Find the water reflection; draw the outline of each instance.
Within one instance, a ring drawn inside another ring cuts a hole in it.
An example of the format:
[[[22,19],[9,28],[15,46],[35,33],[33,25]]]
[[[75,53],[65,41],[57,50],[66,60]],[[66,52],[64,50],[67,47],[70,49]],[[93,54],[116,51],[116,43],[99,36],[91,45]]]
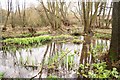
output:
[[[104,46],[101,51],[105,52],[106,51],[109,49],[110,42],[109,40],[105,40],[97,39],[96,40],[80,37],[80,39],[87,39],[85,40],[86,42],[82,44],[81,44],[65,43],[56,43],[54,42],[47,45],[43,45],[43,46],[37,48],[27,49],[22,49],[21,51],[17,51],[14,53],[11,51],[8,52],[0,51],[0,70],[1,72],[5,72],[5,76],[3,77],[12,78],[30,78],[39,73],[40,71],[40,74],[34,77],[40,77],[44,78],[48,76],[54,75],[62,78],[73,77],[75,77],[74,73],[76,73],[77,72],[79,68],[79,64],[81,63],[85,64],[86,63],[92,63],[92,54],[89,53],[91,48],[91,47],[95,47],[99,45],[97,44],[103,45],[105,45]]]

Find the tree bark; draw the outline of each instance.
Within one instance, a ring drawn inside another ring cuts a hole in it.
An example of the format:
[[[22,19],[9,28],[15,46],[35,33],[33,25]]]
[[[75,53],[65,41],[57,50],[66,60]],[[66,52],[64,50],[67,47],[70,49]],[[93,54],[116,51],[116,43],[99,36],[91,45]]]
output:
[[[120,2],[114,2],[113,5],[113,13],[112,18],[113,16],[112,27],[112,34],[110,48],[109,53],[109,57],[111,62],[120,60]]]
[[[4,27],[6,27],[8,19],[9,16],[11,11],[10,10],[10,1],[8,0],[8,5],[7,6],[8,10],[7,8],[7,14],[6,19],[4,25]]]

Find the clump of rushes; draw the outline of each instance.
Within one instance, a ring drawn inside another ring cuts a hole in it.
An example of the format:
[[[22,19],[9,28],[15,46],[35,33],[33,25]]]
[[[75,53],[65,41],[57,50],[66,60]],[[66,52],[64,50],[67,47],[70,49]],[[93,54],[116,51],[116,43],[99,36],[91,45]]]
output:
[[[111,34],[98,33],[95,33],[95,37],[103,39],[110,39],[111,38]]]
[[[37,37],[22,38],[12,38],[1,41],[6,44],[12,44],[23,45],[27,45],[35,43],[44,43],[48,41],[51,41],[52,40],[52,36],[39,36]]]

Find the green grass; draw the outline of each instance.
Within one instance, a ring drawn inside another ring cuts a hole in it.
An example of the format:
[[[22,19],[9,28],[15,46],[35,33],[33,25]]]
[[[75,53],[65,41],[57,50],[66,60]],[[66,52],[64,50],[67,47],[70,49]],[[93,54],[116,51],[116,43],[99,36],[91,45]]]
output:
[[[23,45],[27,45],[35,43],[44,43],[44,42],[52,40],[52,36],[37,36],[39,37],[35,37],[21,38],[11,38],[1,41],[7,44],[14,44]]]
[[[26,48],[29,47],[27,48],[31,47],[29,48],[33,47],[37,47],[53,41],[59,42],[63,43],[62,42],[66,43],[64,42],[71,42],[77,44],[83,43],[84,42],[78,39],[80,38],[76,36],[66,35],[59,35],[55,36],[47,35],[43,35],[39,36],[32,37],[18,38],[8,38],[4,40],[0,40],[1,43],[3,44],[2,49],[3,50],[8,49],[6,50],[13,49],[14,49],[15,52],[16,48],[18,50],[20,48]],[[100,38],[105,38],[106,40],[106,38],[110,39],[111,35],[109,34],[105,34],[97,33],[96,32],[95,37]],[[40,32],[42,33],[37,33],[40,34],[45,34],[45,32]],[[27,34],[26,35],[27,37]]]
[[[95,33],[94,37],[95,36],[97,38],[106,39],[110,39],[111,38],[111,34],[98,33]]]
[[[2,45],[2,50],[5,51],[11,51],[16,52],[14,51],[24,49],[31,48],[41,46],[47,43],[51,42],[53,37],[51,36],[37,36],[39,37],[34,37],[20,38],[11,38],[4,40],[3,40],[0,42],[4,45]]]
[[[7,44],[14,44],[23,45],[27,45],[35,43],[43,43],[47,41],[56,40],[60,39],[60,40],[69,38],[72,36],[66,35],[52,36],[47,35],[45,36],[40,36],[34,37],[20,38],[11,38],[4,40],[0,41]]]
[[[0,41],[3,45],[2,46],[2,50],[8,51],[11,50],[15,51],[20,49],[23,48],[29,48],[36,47],[49,43],[53,41],[58,41],[56,42],[63,40],[65,41],[69,38],[71,37],[67,35],[63,35],[53,36],[48,35],[44,36],[46,35],[42,36],[31,37],[21,38],[10,38],[3,40]]]

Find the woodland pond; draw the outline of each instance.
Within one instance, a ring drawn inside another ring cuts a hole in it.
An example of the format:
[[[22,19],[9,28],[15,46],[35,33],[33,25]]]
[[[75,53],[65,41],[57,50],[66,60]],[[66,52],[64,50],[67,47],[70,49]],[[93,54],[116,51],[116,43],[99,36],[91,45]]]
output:
[[[110,78],[113,80],[120,77],[120,35],[120,20],[120,1],[104,0],[75,0],[60,0],[4,0],[0,0],[0,58],[0,80],[6,78],[20,78],[18,79],[25,78],[31,79],[38,78],[78,78]],[[32,4],[29,2],[33,1]]]
[[[94,39],[96,40],[88,45],[86,51],[87,49],[88,54],[85,55],[80,53],[82,53],[83,45],[83,43],[79,44],[75,44],[70,42],[64,43],[54,42],[43,45],[42,46],[25,49],[17,50],[13,52],[14,51],[8,50],[10,51],[1,50],[0,53],[0,71],[3,72],[4,72],[4,77],[7,78],[31,78],[35,76],[35,78],[40,76],[43,78],[45,78],[51,76],[63,78],[76,78],[77,76],[77,74],[80,64],[87,64],[85,63],[91,64],[96,61],[98,62],[101,60],[97,59],[98,60],[92,59],[99,55],[95,53],[101,52],[101,54],[106,52],[109,50],[110,40]],[[83,37],[79,38],[81,39],[85,38]],[[38,76],[37,74],[40,72],[40,73]],[[90,49],[91,47],[91,51]]]

